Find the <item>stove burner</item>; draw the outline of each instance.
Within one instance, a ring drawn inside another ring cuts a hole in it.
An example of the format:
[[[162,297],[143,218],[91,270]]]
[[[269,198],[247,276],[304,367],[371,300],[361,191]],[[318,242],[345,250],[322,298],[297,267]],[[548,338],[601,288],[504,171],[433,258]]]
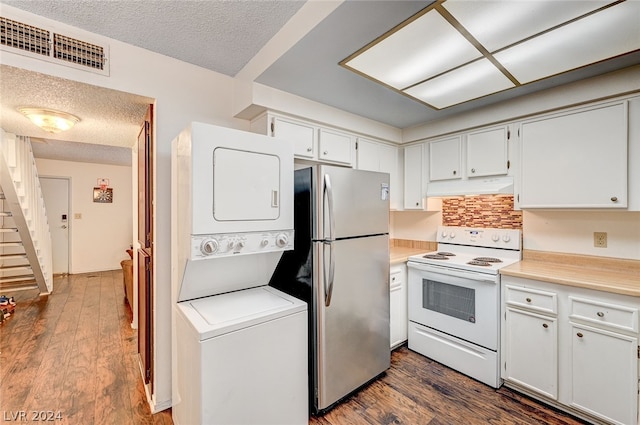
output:
[[[482,266],[491,266],[491,263],[486,261],[481,261],[477,259],[475,259],[465,263],[469,265]]]
[[[477,257],[472,260],[476,261],[490,263],[500,263],[503,261],[499,259],[492,257]]]
[[[443,256],[455,256],[455,254],[450,252],[437,252],[436,255]]]
[[[427,254],[422,257],[428,259],[441,260],[447,260],[449,259],[448,256],[444,255],[442,255],[439,253],[435,254]]]

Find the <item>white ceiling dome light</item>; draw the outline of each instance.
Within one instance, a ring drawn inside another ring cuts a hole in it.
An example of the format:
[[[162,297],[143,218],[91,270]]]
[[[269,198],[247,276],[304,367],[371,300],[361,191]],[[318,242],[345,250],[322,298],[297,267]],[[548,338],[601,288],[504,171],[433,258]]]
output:
[[[40,108],[22,107],[17,110],[27,117],[33,123],[47,132],[52,133],[57,133],[71,129],[74,125],[80,121],[78,117],[68,113],[60,111]]]

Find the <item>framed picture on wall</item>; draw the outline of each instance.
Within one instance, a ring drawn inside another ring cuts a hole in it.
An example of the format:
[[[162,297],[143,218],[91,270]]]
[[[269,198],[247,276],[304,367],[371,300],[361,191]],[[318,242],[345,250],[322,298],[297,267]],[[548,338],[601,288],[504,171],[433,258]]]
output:
[[[113,203],[113,188],[106,188],[94,187],[93,192],[93,202],[100,203]]]

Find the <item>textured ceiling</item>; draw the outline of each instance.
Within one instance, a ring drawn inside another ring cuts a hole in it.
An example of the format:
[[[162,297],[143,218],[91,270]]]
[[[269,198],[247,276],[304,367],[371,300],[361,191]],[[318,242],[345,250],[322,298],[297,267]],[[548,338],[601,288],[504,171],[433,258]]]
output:
[[[235,75],[272,37],[298,10],[306,2],[293,0],[146,0],[64,0],[1,0],[5,4],[95,33],[118,40],[231,76]]]
[[[58,146],[59,152],[55,159],[65,159],[86,162],[121,163],[125,161],[130,165],[131,149],[136,140],[148,106],[154,100],[149,98],[54,77],[8,66],[0,65],[0,92],[2,96],[0,104],[0,122],[4,130],[8,132],[47,140],[48,148],[34,152],[37,156],[50,158],[52,147]],[[48,133],[33,124],[16,109],[23,106],[44,107],[64,111],[80,117],[81,121],[70,130],[57,134]],[[92,145],[103,145],[96,148],[94,157],[90,155]],[[74,145],[57,143],[59,141],[75,142],[77,149]],[[128,158],[123,157],[123,149],[130,152]],[[106,146],[116,146],[111,152]]]

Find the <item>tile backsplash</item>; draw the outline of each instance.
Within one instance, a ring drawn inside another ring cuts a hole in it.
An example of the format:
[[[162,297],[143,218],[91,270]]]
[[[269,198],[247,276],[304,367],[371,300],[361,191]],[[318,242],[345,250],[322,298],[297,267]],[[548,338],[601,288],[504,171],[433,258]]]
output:
[[[442,198],[442,225],[449,226],[498,228],[511,229],[522,229],[522,211],[514,211],[514,199],[513,195],[479,195],[475,196]]]

